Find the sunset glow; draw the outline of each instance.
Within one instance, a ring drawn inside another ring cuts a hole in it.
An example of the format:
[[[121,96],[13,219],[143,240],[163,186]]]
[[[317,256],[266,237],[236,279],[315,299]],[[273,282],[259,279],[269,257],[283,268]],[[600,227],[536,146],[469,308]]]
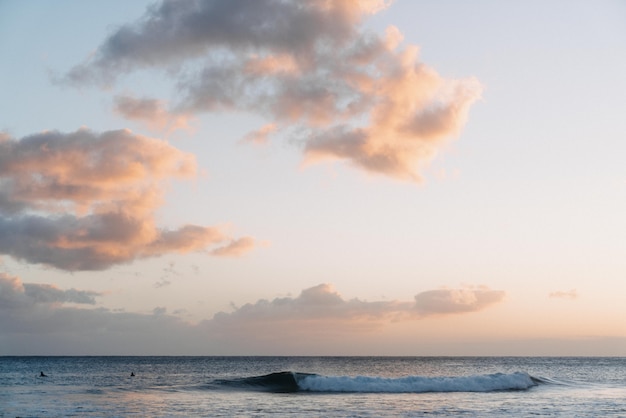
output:
[[[327,1],[228,0],[196,1],[26,2],[12,0],[0,2],[0,92],[0,355],[557,355],[626,356],[626,143],[626,4],[616,1],[527,3],[353,0]]]

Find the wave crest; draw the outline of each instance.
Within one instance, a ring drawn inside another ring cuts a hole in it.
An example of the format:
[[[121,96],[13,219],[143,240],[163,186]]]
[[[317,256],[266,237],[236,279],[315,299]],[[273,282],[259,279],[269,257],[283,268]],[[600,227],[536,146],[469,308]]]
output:
[[[438,392],[483,392],[525,390],[537,385],[540,381],[523,372],[518,372],[506,374],[500,373],[468,376],[440,377],[411,376],[396,378],[390,378],[366,376],[326,376],[315,374],[288,372],[279,372],[266,375],[249,377],[231,380],[223,380],[215,382],[224,386],[242,389],[262,390],[274,392],[296,392],[300,391],[338,393],[415,393]]]
[[[352,377],[343,376],[339,377],[321,376],[317,375],[304,377],[298,380],[298,385],[302,390],[318,392],[359,392],[382,393],[413,393],[436,392],[484,392],[514,390],[525,390],[536,385],[529,374],[521,372],[509,374],[498,373],[494,374],[456,377],[433,377],[411,376],[399,378],[389,378],[362,376]]]

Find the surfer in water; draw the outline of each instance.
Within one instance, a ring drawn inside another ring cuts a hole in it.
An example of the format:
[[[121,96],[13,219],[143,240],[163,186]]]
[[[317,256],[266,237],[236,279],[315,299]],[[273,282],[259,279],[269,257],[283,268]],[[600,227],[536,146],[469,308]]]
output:
[[[41,370],[39,378],[40,377],[49,377],[42,371]]]
[[[132,377],[136,377],[135,376],[134,372],[131,372],[130,376]]]

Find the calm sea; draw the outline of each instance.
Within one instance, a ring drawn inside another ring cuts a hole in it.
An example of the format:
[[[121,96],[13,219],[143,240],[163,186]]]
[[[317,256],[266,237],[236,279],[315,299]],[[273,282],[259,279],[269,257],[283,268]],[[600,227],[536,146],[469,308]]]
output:
[[[0,417],[125,417],[129,416],[164,417],[243,417],[284,416],[321,417],[452,416],[475,417],[533,416],[594,417],[626,417],[626,358],[455,357],[0,357]]]

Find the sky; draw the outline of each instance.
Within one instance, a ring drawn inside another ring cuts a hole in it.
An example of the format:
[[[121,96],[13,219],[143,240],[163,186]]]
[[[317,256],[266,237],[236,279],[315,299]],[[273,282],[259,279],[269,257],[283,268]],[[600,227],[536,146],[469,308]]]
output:
[[[364,0],[308,1],[275,0],[113,1],[104,2],[0,0],[0,355],[561,355],[626,356],[626,54],[626,3],[617,0],[544,2]]]

